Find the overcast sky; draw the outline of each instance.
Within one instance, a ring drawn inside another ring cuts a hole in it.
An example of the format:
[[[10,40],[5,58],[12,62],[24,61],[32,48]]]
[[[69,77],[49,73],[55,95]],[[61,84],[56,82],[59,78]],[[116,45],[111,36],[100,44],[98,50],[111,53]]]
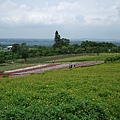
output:
[[[56,30],[58,30],[61,37],[69,38],[91,38],[120,39],[120,0],[0,0],[0,38],[54,38],[54,34]]]

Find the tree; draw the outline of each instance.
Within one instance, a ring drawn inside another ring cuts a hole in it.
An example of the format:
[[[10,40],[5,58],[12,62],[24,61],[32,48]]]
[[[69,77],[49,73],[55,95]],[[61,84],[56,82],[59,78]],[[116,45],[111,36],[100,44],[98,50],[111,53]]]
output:
[[[87,51],[88,41],[89,40],[85,41],[82,41],[81,46],[81,48],[83,48],[85,52]]]
[[[13,44],[11,50],[14,54],[15,53],[19,54],[20,52],[20,45],[18,44]]]
[[[13,60],[13,53],[10,51],[5,51],[4,54],[4,58],[6,61],[9,60]]]
[[[55,33],[55,39],[54,37],[55,42],[53,46],[55,48],[60,48],[61,50],[62,46],[69,46],[70,40],[65,38],[62,38],[62,40],[57,30]]]
[[[55,33],[55,42],[60,41],[60,36],[57,30]]]
[[[61,43],[61,39],[59,34],[57,30],[55,33],[55,39],[54,37],[55,42],[53,46],[55,48],[60,48],[62,46]]]
[[[14,55],[14,58],[21,58],[25,59],[25,62],[27,57],[28,57],[28,51],[29,49],[27,45],[26,47],[26,43],[22,43],[21,45],[17,44],[13,44],[13,46],[11,50]]]
[[[67,46],[65,47],[69,46],[70,40],[65,38],[62,38],[61,41],[61,45],[63,46]]]
[[[18,44],[13,44],[11,50],[14,55],[13,57],[15,58],[19,58],[20,56],[20,45]]]
[[[28,57],[28,51],[29,49],[27,45],[26,47],[26,43],[22,43],[20,47],[20,53],[22,58],[26,61],[26,60]]]

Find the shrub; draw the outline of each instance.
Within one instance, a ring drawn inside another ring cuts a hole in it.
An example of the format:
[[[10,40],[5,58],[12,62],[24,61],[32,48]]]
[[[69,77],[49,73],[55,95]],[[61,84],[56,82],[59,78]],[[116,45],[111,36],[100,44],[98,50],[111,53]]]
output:
[[[104,62],[107,63],[107,62],[111,62],[120,61],[120,56],[115,56],[113,57],[109,57],[105,58]]]

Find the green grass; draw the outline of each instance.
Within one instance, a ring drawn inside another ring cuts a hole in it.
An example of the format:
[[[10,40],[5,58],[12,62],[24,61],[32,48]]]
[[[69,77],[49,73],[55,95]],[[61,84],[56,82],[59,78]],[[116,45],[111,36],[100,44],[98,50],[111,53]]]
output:
[[[89,55],[85,55],[81,56],[81,55],[74,57],[73,57],[62,59],[57,60],[57,62],[75,62],[88,61],[103,61],[106,59],[104,58],[110,57],[117,56],[115,55],[120,55],[120,53],[102,53],[100,54],[99,55],[99,56],[95,54],[91,55],[93,54]]]
[[[64,70],[51,71],[44,73],[36,75],[31,75],[26,77],[12,78],[8,78],[0,79],[0,119],[3,120],[22,119],[29,120],[27,119],[44,120],[60,120],[58,119],[67,120],[119,120],[120,106],[120,69],[120,63],[107,63],[109,64],[104,64],[96,66],[81,68],[70,69]]]

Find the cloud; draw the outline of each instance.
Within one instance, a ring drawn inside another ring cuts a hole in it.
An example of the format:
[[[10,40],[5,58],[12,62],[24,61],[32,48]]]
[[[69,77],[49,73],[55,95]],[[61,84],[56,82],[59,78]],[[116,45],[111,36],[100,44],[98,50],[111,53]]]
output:
[[[41,25],[64,24],[62,25],[66,24],[89,25],[110,25],[114,23],[120,24],[120,6],[116,5],[117,3],[112,4],[112,6],[107,7],[97,6],[100,4],[98,0],[92,0],[88,2],[85,0],[78,1],[72,2],[60,2],[56,5],[53,5],[49,6],[49,2],[45,2],[46,5],[42,7],[38,7],[37,5],[33,7],[30,7],[25,4],[17,4],[17,2],[15,3],[10,0],[7,1],[0,5],[0,23],[4,25],[11,26],[15,26],[34,25]]]
[[[119,17],[120,17],[120,1],[117,1],[116,9],[117,9]]]

